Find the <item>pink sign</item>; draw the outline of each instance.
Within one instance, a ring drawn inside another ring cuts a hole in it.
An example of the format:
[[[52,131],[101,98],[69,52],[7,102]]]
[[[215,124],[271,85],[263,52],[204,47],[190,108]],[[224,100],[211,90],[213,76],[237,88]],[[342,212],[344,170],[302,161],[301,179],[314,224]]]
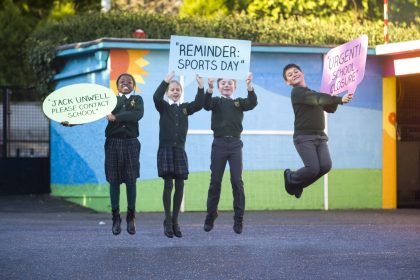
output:
[[[366,34],[361,37],[330,50],[324,57],[324,63],[321,87],[320,91],[334,95],[347,91],[353,93],[354,93],[358,85],[363,79],[365,71],[368,43],[368,38]]]

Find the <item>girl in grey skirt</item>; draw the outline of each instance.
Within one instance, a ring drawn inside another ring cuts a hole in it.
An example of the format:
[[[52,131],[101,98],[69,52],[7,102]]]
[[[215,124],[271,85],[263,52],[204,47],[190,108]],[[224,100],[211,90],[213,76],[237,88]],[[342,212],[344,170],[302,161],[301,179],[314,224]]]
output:
[[[202,109],[204,93],[203,82],[202,77],[197,76],[198,88],[195,100],[191,102],[181,103],[180,99],[182,95],[182,86],[178,81],[173,80],[174,72],[171,72],[166,76],[157,89],[153,97],[156,108],[160,115],[159,128],[160,126],[159,141],[159,147],[157,157],[158,176],[164,178],[163,203],[165,212],[164,229],[164,234],[171,239],[174,235],[177,237],[182,237],[182,233],[179,225],[178,218],[183,196],[184,180],[188,179],[188,160],[185,151],[185,146],[186,136],[188,129],[188,116]],[[173,199],[173,210],[171,214],[171,197],[173,186],[173,181],[175,181],[175,191]],[[163,100],[166,94],[167,100]]]
[[[112,113],[107,115],[108,124],[105,131],[106,140],[105,145],[105,173],[107,181],[110,183],[110,196],[112,212],[112,232],[115,236],[121,233],[121,222],[119,202],[120,196],[120,185],[125,182],[127,189],[127,204],[128,206],[126,219],[127,223],[127,232],[130,234],[136,234],[135,217],[136,191],[136,181],[140,174],[140,165],[139,161],[140,151],[140,143],[138,139],[139,133],[138,122],[143,117],[144,109],[142,97],[135,94],[135,80],[133,76],[127,73],[123,73],[118,77],[116,82],[118,90],[117,104]],[[64,126],[74,126],[66,121],[61,123]]]
[[[138,139],[139,133],[139,120],[143,117],[144,109],[142,97],[134,93],[135,81],[132,75],[125,73],[119,76],[116,83],[118,89],[117,104],[113,112],[105,117],[109,120],[105,132],[106,139],[105,146],[105,172],[107,181],[110,183],[110,195],[112,211],[112,218],[113,222],[112,231],[114,235],[118,235],[121,231],[121,221],[119,205],[120,191],[120,184],[125,183],[127,188],[127,204],[128,206],[126,219],[127,223],[127,232],[130,234],[136,234],[135,217],[136,193],[136,181],[140,174],[140,166],[139,159],[141,146]]]

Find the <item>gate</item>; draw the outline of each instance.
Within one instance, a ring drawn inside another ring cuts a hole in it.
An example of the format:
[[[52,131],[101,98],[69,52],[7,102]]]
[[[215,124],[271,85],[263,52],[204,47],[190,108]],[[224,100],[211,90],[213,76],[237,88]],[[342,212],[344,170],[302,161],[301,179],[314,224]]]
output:
[[[42,103],[39,96],[34,89],[26,89],[10,86],[0,86],[1,107],[0,112],[2,126],[0,136],[0,195],[44,194],[50,192],[50,170],[49,147],[49,121],[44,115],[42,111]]]

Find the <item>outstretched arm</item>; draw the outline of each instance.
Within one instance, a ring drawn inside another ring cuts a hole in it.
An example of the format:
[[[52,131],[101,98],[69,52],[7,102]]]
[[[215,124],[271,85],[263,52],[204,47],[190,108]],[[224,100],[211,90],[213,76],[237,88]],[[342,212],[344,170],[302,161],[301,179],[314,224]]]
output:
[[[251,110],[255,108],[257,104],[257,97],[254,91],[254,89],[252,85],[253,76],[250,72],[247,76],[246,80],[246,84],[248,92],[248,94],[247,98],[243,99],[241,99],[241,107],[243,111],[246,111]]]
[[[205,95],[204,100],[204,109],[208,111],[212,109],[213,107],[213,103],[212,96],[214,88],[214,84],[215,78],[208,78],[208,85],[209,87]]]
[[[195,97],[195,100],[188,104],[188,114],[190,115],[202,109],[203,108],[204,90],[204,82],[202,77],[198,75],[196,75],[196,78],[198,85],[197,93]]]
[[[64,121],[60,123],[62,126],[69,127],[75,126],[78,124],[70,124],[68,121]]]
[[[329,113],[333,113],[337,110],[338,104],[332,104],[328,105],[323,105],[323,108],[325,112]],[[342,104],[348,103],[352,100],[353,96],[353,93],[349,93],[345,95],[341,98]]]
[[[342,102],[343,104],[348,103],[352,100],[354,92],[353,94],[353,92],[349,92],[342,97]]]
[[[253,75],[251,72],[249,73],[248,74],[246,79],[246,83],[248,92],[252,91],[254,90],[252,85]]]
[[[173,79],[174,75],[174,71],[171,71],[171,72],[167,74],[165,78],[158,87],[155,92],[153,96],[153,98],[155,105],[156,109],[160,112],[163,110],[164,106],[164,102],[165,102],[163,98],[170,82]]]
[[[137,122],[143,117],[144,113],[144,107],[143,100],[141,96],[134,96],[134,99],[130,101],[131,105],[133,108],[129,110],[120,113],[107,115],[107,119],[110,121],[131,122]]]
[[[295,105],[296,104],[314,105],[315,106],[320,105],[324,107],[326,106],[339,104],[343,104],[343,98],[338,96],[332,96],[328,94],[324,93],[316,92],[305,87],[295,87],[292,91],[292,101]]]

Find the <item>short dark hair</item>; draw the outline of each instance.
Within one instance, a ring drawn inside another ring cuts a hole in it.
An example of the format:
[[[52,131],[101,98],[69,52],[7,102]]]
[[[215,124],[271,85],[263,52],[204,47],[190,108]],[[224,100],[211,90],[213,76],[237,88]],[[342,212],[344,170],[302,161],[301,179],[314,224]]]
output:
[[[118,83],[120,79],[124,76],[128,76],[129,77],[133,80],[134,86],[134,87],[136,86],[136,82],[134,78],[131,74],[127,73],[124,73],[120,74],[116,81],[116,84],[118,88]]]
[[[288,64],[284,67],[283,72],[283,77],[286,82],[287,80],[286,75],[286,71],[291,68],[296,68],[300,71],[302,71],[300,67],[296,64]]]

